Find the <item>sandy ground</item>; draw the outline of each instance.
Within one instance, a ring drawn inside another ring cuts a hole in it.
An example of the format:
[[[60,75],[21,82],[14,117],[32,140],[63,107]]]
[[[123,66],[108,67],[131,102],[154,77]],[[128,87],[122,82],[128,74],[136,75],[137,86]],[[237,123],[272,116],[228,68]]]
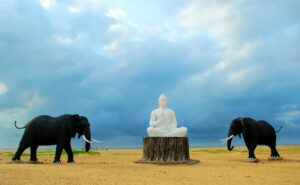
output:
[[[138,149],[130,150],[112,150],[104,151],[100,150],[98,155],[93,155],[79,154],[74,156],[76,163],[72,164],[66,163],[67,158],[66,154],[62,156],[63,164],[52,164],[53,156],[38,156],[39,160],[44,164],[6,164],[10,161],[11,157],[3,154],[8,151],[1,151],[0,160],[0,185],[27,185],[74,184],[100,184],[107,185],[122,184],[127,185],[141,184],[145,185],[162,184],[170,185],[177,184],[185,184],[190,185],[195,184],[216,185],[220,184],[225,185],[236,185],[253,184],[266,185],[270,184],[283,185],[300,185],[300,146],[278,146],[279,152],[284,159],[281,161],[268,161],[270,150],[266,147],[259,146],[256,150],[256,155],[261,161],[257,163],[251,163],[246,160],[248,154],[245,147],[236,147],[233,152],[226,151],[226,148],[194,148],[190,149],[190,155],[192,159],[200,160],[200,163],[193,165],[158,165],[133,163],[133,161],[141,159],[142,155],[142,150]],[[29,156],[23,156],[21,161],[29,161]]]

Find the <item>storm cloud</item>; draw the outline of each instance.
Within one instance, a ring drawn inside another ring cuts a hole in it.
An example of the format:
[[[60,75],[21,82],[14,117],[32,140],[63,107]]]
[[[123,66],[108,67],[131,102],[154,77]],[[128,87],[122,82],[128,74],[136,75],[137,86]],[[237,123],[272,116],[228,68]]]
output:
[[[85,115],[90,120],[93,138],[104,141],[99,147],[142,147],[141,137],[147,136],[146,130],[151,111],[157,107],[157,99],[162,92],[169,97],[169,107],[175,111],[179,126],[186,126],[189,130],[188,135],[192,146],[220,146],[218,139],[225,137],[231,120],[237,117],[251,117],[258,120],[263,119],[271,123],[277,129],[283,124],[284,128],[278,135],[278,144],[299,144],[300,120],[300,18],[300,3],[296,1],[229,1],[231,2],[202,0],[190,1],[149,1],[145,2],[133,1],[129,4],[119,1],[88,0],[84,1],[64,1],[46,0],[26,1],[1,0],[0,12],[0,148],[16,148],[23,131],[17,130],[12,126],[15,119],[21,124],[25,124],[37,115],[44,114],[55,116],[67,113]],[[83,142],[76,139],[72,141],[74,145],[80,147]]]

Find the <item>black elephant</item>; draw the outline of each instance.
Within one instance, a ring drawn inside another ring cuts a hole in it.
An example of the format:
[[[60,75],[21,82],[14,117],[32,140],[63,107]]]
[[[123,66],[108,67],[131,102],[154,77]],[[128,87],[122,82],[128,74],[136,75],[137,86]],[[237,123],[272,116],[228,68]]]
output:
[[[63,148],[68,155],[68,162],[74,162],[73,158],[73,154],[71,146],[71,138],[75,137],[76,133],[78,133],[78,138],[82,137],[85,141],[85,149],[87,153],[90,148],[91,141],[99,142],[91,138],[90,124],[87,118],[83,116],[66,114],[58,117],[53,117],[46,115],[42,115],[37,117],[33,119],[29,122],[22,128],[18,127],[15,120],[15,127],[19,129],[25,129],[23,136],[20,142],[19,147],[16,152],[12,160],[15,161],[20,161],[20,157],[24,150],[30,147],[31,154],[30,159],[31,162],[37,162],[36,152],[39,145],[56,145],[56,152],[55,157],[53,163],[61,163],[60,158]]]
[[[277,132],[281,131],[275,131],[274,129],[268,122],[264,121],[256,121],[250,118],[239,118],[232,120],[228,133],[228,138],[222,140],[225,142],[227,141],[227,147],[230,152],[234,147],[233,145],[231,148],[231,143],[234,136],[238,135],[241,139],[241,133],[242,133],[244,140],[245,143],[248,149],[249,154],[248,159],[250,161],[258,161],[255,156],[254,151],[258,144],[259,145],[266,145],[270,147],[271,151],[271,155],[269,159],[270,160],[278,160],[282,159],[279,154],[276,148],[276,132]]]

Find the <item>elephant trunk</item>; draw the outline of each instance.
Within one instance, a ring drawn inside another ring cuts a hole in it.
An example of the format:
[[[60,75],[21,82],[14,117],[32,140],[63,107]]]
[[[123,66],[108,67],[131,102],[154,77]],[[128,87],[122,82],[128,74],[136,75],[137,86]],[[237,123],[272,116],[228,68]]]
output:
[[[232,151],[234,147],[235,146],[231,146],[232,138],[228,140],[227,141],[227,147],[229,151]]]
[[[227,141],[227,149],[230,151],[232,151],[234,147],[235,146],[231,146],[231,143],[234,136],[230,128],[228,134],[229,139]],[[233,137],[230,137],[231,136]]]
[[[91,136],[90,131],[88,128],[87,131],[83,134],[85,137],[87,139],[85,140],[91,141]],[[86,141],[85,144],[85,150],[87,153],[90,149],[90,143],[92,142],[88,142]]]
[[[85,150],[87,153],[90,149],[90,143],[86,142],[85,146]]]

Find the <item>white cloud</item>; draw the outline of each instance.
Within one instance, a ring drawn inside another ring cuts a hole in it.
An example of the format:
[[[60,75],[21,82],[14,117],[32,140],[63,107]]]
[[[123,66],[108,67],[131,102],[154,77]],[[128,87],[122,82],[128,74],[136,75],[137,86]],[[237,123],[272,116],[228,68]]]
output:
[[[129,19],[124,11],[119,9],[110,9],[106,12],[105,16],[110,17],[116,20],[116,21],[109,26],[108,30],[108,34],[111,35],[111,40],[102,46],[103,51],[107,52],[111,52],[114,51],[116,55],[120,54],[124,54],[130,48],[137,48],[139,43],[145,39],[149,34],[149,33],[148,29],[140,26],[134,23]]]
[[[227,79],[229,83],[231,83],[235,85],[243,86],[247,86],[252,83],[251,82],[255,80],[254,76],[256,75],[255,69],[253,68],[248,68],[250,67],[246,68],[235,71],[232,72],[227,75]]]
[[[258,49],[259,49],[262,44],[262,41],[260,40],[255,40],[251,42],[246,42],[241,45],[242,46],[236,47],[227,47],[225,51],[224,49],[224,57],[228,59],[233,60],[247,59],[254,55]]]
[[[179,37],[178,36],[176,29],[171,26],[168,22],[164,21],[163,23],[157,26],[155,32],[156,30],[156,34],[161,36],[165,39],[171,42],[177,41],[175,40]]]
[[[45,103],[45,100],[41,98],[39,94],[37,93],[32,94],[32,93],[27,92],[23,92],[21,96],[23,105],[18,107],[9,108],[1,110],[0,111],[0,118],[2,126],[9,128],[13,127],[13,121],[22,119],[27,116],[30,112],[32,110],[36,108],[37,108]]]
[[[241,3],[237,1],[228,2],[215,0],[211,1],[203,0],[205,1],[193,1],[187,4],[179,14],[179,20],[181,21],[181,25],[185,28],[183,36],[190,39],[198,36],[194,33],[200,33],[211,39],[213,48],[217,49],[212,53],[219,58],[219,62],[215,62],[211,65],[206,66],[211,73],[210,83],[210,87],[215,86],[214,90],[219,90],[231,88],[235,89],[238,92],[246,89],[252,85],[261,78],[261,64],[259,64],[253,59],[260,51],[264,41],[259,38],[246,40],[246,41],[241,40],[239,31],[244,24],[243,22],[246,17],[241,12]],[[198,75],[199,78],[195,77],[190,82],[202,79],[201,75]]]
[[[300,110],[295,110],[291,111],[288,111],[280,113],[276,116],[275,120],[277,121],[281,121],[287,124],[287,125],[292,127],[293,128],[300,127],[300,125],[295,122],[295,120],[299,120],[300,118]]]
[[[102,47],[103,51],[113,51],[117,52],[116,55],[123,54],[127,52],[129,48],[139,48],[140,44],[143,44],[143,42],[150,38],[161,38],[170,42],[174,42],[178,39],[178,34],[175,28],[170,25],[166,20],[156,26],[148,27],[137,24],[131,20],[123,10],[119,9],[109,9],[105,14],[106,17],[109,17],[115,20],[111,25],[110,23],[108,30],[108,34],[110,34],[112,39],[106,43]]]
[[[214,68],[217,70],[224,70],[229,66],[229,62],[225,60],[224,60],[222,61],[221,61],[214,65]]]
[[[276,115],[275,120],[278,121],[283,122],[288,126],[294,128],[300,128],[299,122],[300,118],[300,109],[299,111],[300,104],[287,104],[283,105],[279,108],[280,112]]]
[[[2,95],[6,93],[7,92],[7,88],[5,84],[0,82],[0,95]]]
[[[184,78],[180,83],[182,83],[186,85],[195,86],[199,85],[200,84],[210,75],[211,75],[211,71],[209,70],[207,70],[207,71],[195,74],[190,75]]]
[[[14,121],[19,118],[22,117],[24,117],[26,110],[27,109],[21,108],[13,108],[9,109],[5,109],[1,111],[0,112],[0,116],[1,122],[3,127],[8,128],[12,128],[13,126],[13,121]]]
[[[237,25],[239,24],[239,20],[237,18],[236,14],[238,6],[238,3],[231,2],[231,3],[226,2],[208,1],[196,1],[189,4],[180,12],[179,16],[181,21],[181,25],[186,28],[190,30],[209,30],[210,33],[219,39],[224,40],[233,40]]]
[[[115,50],[118,46],[118,42],[115,40],[113,40],[113,41],[103,46],[103,50],[106,51],[110,51]]]
[[[39,0],[40,5],[44,8],[48,10],[51,8],[55,6],[56,2],[55,0]]]
[[[59,35],[54,35],[53,37],[56,41],[60,43],[60,44],[67,45],[71,44],[73,41],[73,39],[72,38]]]
[[[33,93],[33,94],[27,91],[26,91],[22,93],[21,96],[23,102],[23,106],[24,105],[26,106],[24,107],[31,108],[42,105],[45,102],[44,99],[42,99],[38,93]]]
[[[214,64],[207,66],[207,70],[203,72],[203,71],[193,74],[187,76],[182,79],[179,83],[179,87],[191,88],[194,89],[198,86],[202,84],[210,87],[215,90],[221,91],[230,88],[237,92],[241,92],[249,87],[262,78],[261,68],[259,65],[250,63],[249,60],[255,53],[260,46],[261,42],[259,41],[254,41],[245,43],[239,48],[234,49],[232,48],[228,48],[223,51],[218,53],[222,60]],[[205,82],[209,80],[209,85]]]
[[[191,28],[197,28],[209,25],[210,24],[217,24],[221,22],[226,20],[226,18],[230,16],[232,12],[230,11],[232,7],[228,6],[224,6],[213,1],[203,1],[201,2],[194,2],[185,7],[181,13],[181,15],[183,19],[181,23],[185,26]],[[206,6],[202,5],[206,4]]]
[[[74,7],[69,7],[68,10],[69,12],[76,13],[80,13],[81,11],[81,9]]]
[[[117,9],[109,9],[105,14],[106,17],[109,17],[114,19],[118,22],[110,25],[108,30],[111,32],[116,32],[118,31],[122,33],[129,32],[127,31],[139,30],[141,27],[134,23],[129,19],[127,15],[123,10]]]
[[[281,110],[294,109],[298,109],[296,108],[300,107],[300,105],[298,104],[288,104],[281,106],[280,109]]]
[[[32,107],[38,106],[44,103],[44,100],[38,95],[40,94],[35,93],[30,101],[27,102],[27,106],[30,108],[34,108]]]
[[[67,11],[71,12],[72,13],[92,12],[96,14],[98,14],[102,7],[102,0],[74,0],[74,1],[66,6]]]
[[[111,24],[109,27],[109,31],[111,32],[118,31],[122,29],[123,29],[123,25],[119,23],[115,23],[117,24]]]
[[[125,12],[123,10],[117,9],[109,9],[105,14],[105,16],[113,18],[117,20],[123,20],[121,21],[127,20],[127,16]]]

